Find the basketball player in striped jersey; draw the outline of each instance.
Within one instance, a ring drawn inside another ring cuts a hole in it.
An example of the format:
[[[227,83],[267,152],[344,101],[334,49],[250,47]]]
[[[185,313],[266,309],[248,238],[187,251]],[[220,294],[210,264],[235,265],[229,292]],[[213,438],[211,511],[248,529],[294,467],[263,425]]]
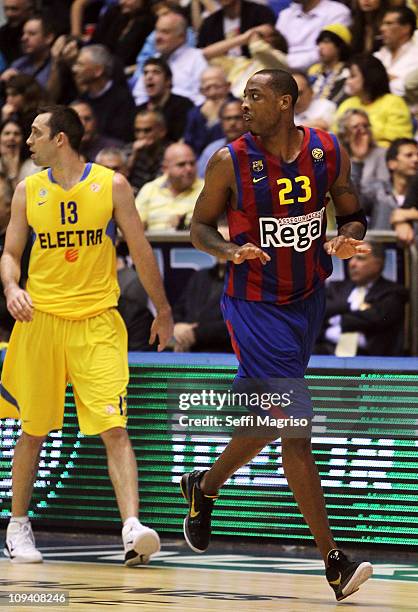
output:
[[[294,107],[298,94],[297,84],[289,73],[279,70],[261,70],[250,78],[245,89],[242,109],[248,132],[213,155],[207,168],[204,187],[195,207],[191,232],[193,244],[199,249],[228,260],[224,295],[221,304],[239,366],[234,384],[238,390],[243,382],[262,379],[268,389],[274,389],[275,381],[302,380],[324,315],[324,281],[332,272],[331,254],[343,259],[370,251],[362,241],[366,231],[366,221],[351,183],[349,157],[332,133],[294,125]],[[371,563],[352,561],[337,547],[330,530],[318,472],[312,456],[310,434],[296,434],[282,437],[282,462],[287,481],[324,560],[327,580],[340,601],[354,592],[372,575]],[[254,458],[271,439],[266,433],[265,438],[248,433],[232,439],[210,470],[185,474],[181,480],[182,493],[189,504],[189,511],[184,523],[184,533],[189,546],[197,552],[204,552],[208,547],[211,529],[211,513],[220,488],[241,467]],[[326,220],[327,192],[331,193],[337,216],[338,236],[326,242]],[[226,241],[217,230],[218,220],[226,211],[231,241]],[[304,415],[312,417],[310,397]]]
[[[115,234],[117,224],[124,235],[139,276],[158,312],[151,328],[150,344],[159,336],[159,350],[163,349],[172,335],[173,323],[158,268],[135,207],[133,192],[124,176],[97,164],[83,163],[78,154],[83,128],[77,113],[69,107],[51,106],[42,109],[34,120],[28,142],[34,163],[47,169],[27,178],[18,185],[12,201],[11,217],[1,263],[1,275],[9,311],[16,320],[3,366],[0,393],[0,416],[21,419],[22,432],[14,452],[12,475],[12,515],[7,530],[4,553],[15,563],[42,562],[42,554],[36,547],[28,515],[28,511],[42,445],[50,431],[62,428],[66,384],[72,382],[80,429],[85,435],[101,435],[107,454],[108,467],[123,523],[122,535],[127,566],[145,563],[160,547],[158,534],[138,521],[138,490],[136,461],[126,429],[127,416],[126,391],[129,375],[127,357],[127,332],[117,309],[119,290],[116,273]],[[20,260],[31,229],[33,239],[26,290],[19,287]]]

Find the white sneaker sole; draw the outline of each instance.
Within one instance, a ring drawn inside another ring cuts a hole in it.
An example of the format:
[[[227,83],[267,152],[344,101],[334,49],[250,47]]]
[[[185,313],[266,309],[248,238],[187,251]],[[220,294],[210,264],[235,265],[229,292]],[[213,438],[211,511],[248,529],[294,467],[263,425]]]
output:
[[[35,554],[31,557],[22,557],[18,555],[12,557],[9,552],[7,548],[4,548],[3,551],[4,555],[8,558],[10,562],[18,564],[31,563],[42,563],[43,559],[42,555],[39,551],[35,551],[39,554]]]
[[[362,562],[359,566],[347,584],[342,590],[344,597],[340,601],[344,599],[358,590],[360,586],[372,576],[373,572],[372,565],[368,562]]]
[[[125,565],[129,567],[139,565],[143,565],[148,563],[151,555],[160,551],[160,540],[158,535],[154,530],[150,530],[138,535],[134,542],[132,550],[136,553],[136,555],[125,561]]]

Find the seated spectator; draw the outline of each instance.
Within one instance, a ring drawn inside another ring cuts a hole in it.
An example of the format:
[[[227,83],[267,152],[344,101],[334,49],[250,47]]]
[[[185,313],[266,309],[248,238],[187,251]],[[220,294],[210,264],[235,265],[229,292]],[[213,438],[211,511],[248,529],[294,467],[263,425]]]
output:
[[[148,100],[136,108],[139,111],[147,110],[152,111],[158,111],[164,116],[167,132],[167,140],[174,142],[182,138],[184,133],[187,120],[188,113],[194,106],[191,100],[186,97],[173,94],[171,90],[172,84],[172,73],[170,67],[162,57],[147,59],[144,64],[144,85]]]
[[[229,85],[224,72],[221,68],[213,66],[208,68],[202,73],[200,91],[205,97],[205,101],[201,106],[193,108],[188,115],[184,136],[184,142],[193,148],[193,149],[198,156],[208,144],[222,137],[222,131],[219,114],[220,109],[229,95]]]
[[[23,55],[12,62],[11,66],[2,73],[1,80],[7,82],[11,76],[20,73],[28,74],[34,76],[38,82],[42,87],[46,88],[51,69],[51,48],[55,38],[55,30],[54,25],[48,16],[39,13],[33,15],[24,23],[21,44]]]
[[[142,110],[135,116],[134,131],[135,141],[129,146],[128,153],[128,160],[129,180],[136,193],[147,183],[153,180],[162,173],[162,166],[164,154],[168,144],[166,137],[166,124],[163,115],[158,111],[154,111]]]
[[[118,310],[124,321],[127,329],[128,337],[128,351],[149,351],[157,349],[157,342],[150,346],[149,341],[151,329],[154,318],[149,308],[148,296],[138,277],[134,268],[129,266],[124,256],[118,254],[117,261],[117,273],[120,292],[118,304]]]
[[[112,53],[120,58],[125,66],[129,66],[135,63],[137,55],[141,49],[149,33],[153,30],[154,24],[154,19],[150,9],[150,4],[149,0],[121,0],[116,4],[109,7],[100,17],[91,40],[92,44],[104,44]]]
[[[12,119],[4,121],[0,126],[0,170],[10,182],[14,190],[18,182],[24,179],[25,177],[40,171],[39,167],[35,165],[31,159],[25,159],[25,145],[22,128],[19,123]]]
[[[216,151],[241,136],[246,130],[241,107],[241,101],[237,100],[229,100],[224,103],[220,110],[221,125],[224,136],[208,145],[203,151],[198,161],[198,176],[203,178],[205,173],[206,167],[209,160]]]
[[[344,89],[345,81],[349,73],[346,62],[348,61],[350,54],[350,50],[351,34],[348,28],[340,24],[332,24],[323,28],[317,39],[318,50],[320,62],[310,67],[308,74],[312,87],[314,99],[327,99],[338,105],[346,96]]]
[[[385,12],[389,6],[390,0],[357,0],[353,5],[353,20],[351,28],[352,34],[352,51],[354,54],[373,53],[379,49],[382,43],[380,31],[380,26]]]
[[[242,98],[244,89],[247,81],[254,73],[262,69],[281,69],[288,70],[286,55],[288,49],[286,39],[270,24],[264,24],[221,42],[214,43],[203,49],[204,55],[213,65],[220,66],[226,74],[230,87],[232,95],[238,98]],[[227,55],[228,50],[238,45],[248,45],[250,57],[242,56],[233,56]]]
[[[33,76],[21,73],[14,76],[10,77],[6,84],[6,101],[1,110],[2,121],[9,119],[15,119],[22,126],[24,141],[29,137],[33,120],[38,113],[38,108],[43,105],[48,103],[48,95],[44,88],[41,87],[38,82]]]
[[[370,254],[357,254],[348,261],[348,279],[336,282],[330,282],[326,289],[326,309],[324,334],[315,351],[345,357],[359,355],[382,356],[402,355],[403,350],[404,306],[408,298],[407,289],[391,281],[385,279],[382,275],[384,264],[384,251],[381,245],[374,243],[369,243],[372,250]]]
[[[319,33],[329,24],[341,24],[350,27],[351,15],[349,8],[340,2],[332,0],[301,0],[292,2],[289,7],[280,12],[276,24],[276,29],[285,36],[289,47],[287,60],[290,68],[296,71],[306,71],[313,64],[319,61],[319,56],[316,41]]]
[[[398,239],[404,244],[409,245],[413,243],[415,239],[414,223],[418,222],[418,173],[411,180],[406,194],[404,202],[401,208],[396,209],[392,212],[391,221],[392,226],[396,233]]]
[[[132,139],[135,107],[134,101],[127,86],[116,82],[112,79],[113,69],[113,59],[109,51],[102,45],[91,45],[81,49],[73,66],[74,77],[79,94],[79,99],[88,102],[93,110],[97,121],[97,128],[100,134],[129,143]]]
[[[199,31],[197,46],[203,48],[215,43],[235,36],[257,26],[268,23],[274,26],[275,22],[275,16],[270,7],[245,0],[220,0],[221,8],[204,19]],[[243,47],[234,47],[229,50],[227,54],[236,56],[245,55],[249,56],[248,48],[245,44]]]
[[[388,74],[391,93],[401,96],[405,95],[405,80],[409,73],[417,68],[418,56],[418,45],[414,38],[414,34],[416,27],[417,18],[414,12],[409,8],[405,6],[399,6],[388,9],[383,18],[380,28],[383,45],[375,55],[383,64]]]
[[[156,33],[155,41],[158,54],[166,60],[170,67],[173,77],[173,93],[189,98],[196,104],[202,104],[204,99],[199,90],[201,73],[207,68],[207,63],[201,50],[188,47],[186,43],[187,27],[187,20],[179,13],[169,12],[158,18],[155,29]],[[147,100],[143,77],[141,76],[136,83],[133,89],[133,95],[138,106]]]
[[[295,118],[294,120],[296,125],[305,125],[314,128],[319,128],[324,130],[328,130],[333,122],[337,108],[336,104],[325,98],[320,98],[314,99],[314,94],[307,75],[301,72],[293,72],[292,74],[298,86],[299,95],[295,105]]]
[[[128,169],[127,156],[123,150],[123,149],[116,147],[107,147],[99,151],[95,159],[96,163],[106,167],[116,172],[118,172],[128,178]]]
[[[376,181],[363,188],[360,196],[361,202],[366,214],[370,216],[369,229],[390,230],[392,214],[395,210],[403,206],[407,191],[418,170],[418,143],[411,139],[401,138],[392,142],[386,153],[386,160],[390,176],[390,181]]]
[[[136,197],[136,206],[146,229],[150,231],[163,231],[189,228],[196,200],[203,186],[203,180],[196,176],[196,159],[193,150],[186,144],[176,143],[171,145],[166,149],[163,162],[164,175],[144,185]]]
[[[141,50],[136,59],[136,65],[134,68],[134,72],[130,80],[130,87],[133,88],[135,84],[140,77],[144,66],[147,59],[155,57],[158,53],[155,42],[156,30],[154,29],[148,36]],[[151,0],[151,10],[155,17],[157,19],[164,14],[172,12],[178,12],[180,15],[185,16],[184,8],[179,6],[179,0]],[[186,46],[193,48],[196,46],[196,37],[194,29],[188,25],[186,35]],[[206,0],[211,2],[213,0]]]
[[[173,308],[175,352],[232,352],[229,334],[221,313],[220,302],[224,287],[226,261],[218,260],[214,267],[197,271],[192,274],[183,292]]]
[[[33,4],[32,0],[5,0],[4,5],[4,13],[6,21],[0,28],[0,52],[4,57],[7,64],[11,64],[15,60],[21,55],[21,49],[20,44],[23,31],[23,26],[33,12]]]
[[[379,146],[387,147],[395,139],[405,137],[412,137],[412,124],[409,110],[404,100],[398,96],[390,93],[388,76],[382,63],[375,56],[354,56],[349,63],[350,73],[345,84],[350,97],[340,104],[337,110],[337,120],[343,115],[346,110],[354,108],[361,109],[367,112],[370,121],[373,137]]]
[[[94,161],[99,151],[104,148],[111,147],[119,147],[123,144],[121,140],[101,135],[97,129],[97,120],[90,104],[85,101],[78,101],[76,100],[70,105],[77,113],[84,127],[84,132],[79,151],[84,158],[86,162]]]
[[[351,178],[359,194],[363,188],[377,181],[388,181],[390,177],[385,158],[386,153],[386,149],[377,146],[372,136],[370,123],[367,113],[360,109],[348,109],[340,118],[338,122],[338,137],[349,153],[351,162]]]

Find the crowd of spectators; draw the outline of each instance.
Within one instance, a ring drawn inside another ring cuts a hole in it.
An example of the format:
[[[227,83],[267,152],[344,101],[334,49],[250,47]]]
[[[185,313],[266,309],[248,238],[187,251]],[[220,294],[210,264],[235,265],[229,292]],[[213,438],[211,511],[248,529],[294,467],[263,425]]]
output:
[[[4,0],[0,40],[0,182],[14,188],[19,180],[38,170],[29,157],[25,142],[38,106],[46,102],[70,104],[77,111],[85,129],[81,152],[86,161],[95,161],[124,173],[133,187],[139,212],[149,232],[187,230],[209,158],[218,149],[245,132],[239,104],[247,78],[262,67],[288,69],[297,81],[299,96],[295,111],[296,123],[336,132],[352,159],[352,178],[369,219],[369,229],[395,230],[400,243],[410,244],[415,240],[414,224],[418,217],[418,119],[418,0],[284,0],[278,3],[265,0],[78,0],[69,3],[50,0]],[[203,321],[193,321],[185,314],[176,343],[176,350],[199,350]],[[224,266],[218,263],[211,274],[195,278],[194,293],[201,282],[218,286]],[[2,183],[1,233],[7,227],[7,188]],[[128,264],[120,259],[120,275],[129,291],[133,292]],[[177,314],[188,304],[184,296]],[[201,309],[203,318],[212,308]]]

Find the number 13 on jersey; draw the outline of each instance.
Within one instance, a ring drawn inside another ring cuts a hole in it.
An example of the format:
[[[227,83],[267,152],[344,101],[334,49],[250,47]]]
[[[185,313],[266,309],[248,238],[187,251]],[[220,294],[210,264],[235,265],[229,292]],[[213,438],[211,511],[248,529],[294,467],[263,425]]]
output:
[[[60,204],[61,224],[67,224],[65,223],[75,224],[78,220],[77,203],[73,201],[67,202],[61,202]]]
[[[279,201],[280,205],[290,205],[296,203],[294,202],[301,203],[308,202],[311,198],[312,194],[309,176],[301,175],[292,179],[288,178],[281,178],[276,181],[279,188]],[[300,183],[301,195],[298,197],[294,197],[294,191]]]

